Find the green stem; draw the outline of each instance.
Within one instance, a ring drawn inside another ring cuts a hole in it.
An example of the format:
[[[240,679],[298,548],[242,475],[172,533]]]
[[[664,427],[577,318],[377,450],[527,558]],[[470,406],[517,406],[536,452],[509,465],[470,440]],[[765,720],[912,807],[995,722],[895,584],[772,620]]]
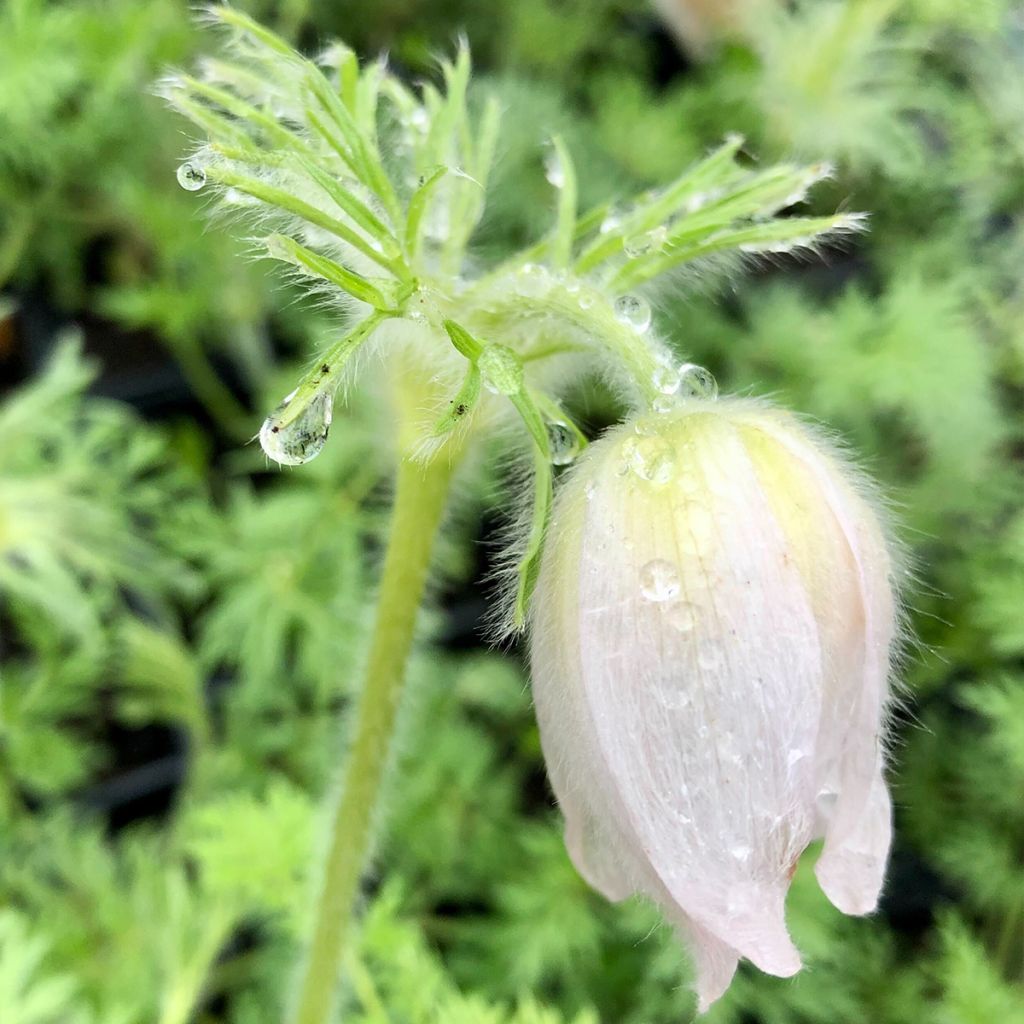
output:
[[[426,466],[405,458],[399,464],[395,504],[363,687],[355,717],[355,729],[342,785],[333,808],[323,883],[316,905],[310,943],[289,1020],[290,1024],[325,1024],[330,1019],[359,881],[370,847],[376,807],[399,708],[406,665],[426,579],[433,543],[445,506],[453,467],[443,455]]]

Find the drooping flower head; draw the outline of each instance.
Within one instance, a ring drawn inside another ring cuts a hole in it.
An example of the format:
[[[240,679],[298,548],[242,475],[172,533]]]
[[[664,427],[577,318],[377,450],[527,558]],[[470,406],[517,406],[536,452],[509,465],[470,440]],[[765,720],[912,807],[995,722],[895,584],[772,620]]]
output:
[[[884,779],[883,727],[896,622],[890,551],[877,511],[858,475],[835,449],[787,414],[757,401],[689,401],[677,411],[649,416],[610,430],[581,460],[557,498],[532,611],[532,676],[546,762],[565,819],[567,850],[587,881],[613,901],[641,892],[659,904],[694,954],[698,1002],[703,1010],[726,990],[741,956],[772,975],[791,976],[802,964],[783,920],[785,897],[798,857],[814,839],[825,839],[815,872],[828,898],[844,913],[865,914],[877,906],[891,834],[891,807]]]

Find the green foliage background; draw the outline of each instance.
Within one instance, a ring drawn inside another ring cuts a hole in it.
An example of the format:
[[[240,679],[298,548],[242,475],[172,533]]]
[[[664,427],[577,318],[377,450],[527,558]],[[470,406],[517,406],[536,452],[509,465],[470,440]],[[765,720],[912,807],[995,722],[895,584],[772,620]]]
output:
[[[390,467],[371,396],[355,397],[319,460],[295,472],[272,471],[247,440],[332,324],[257,263],[173,181],[187,130],[149,91],[160,71],[216,48],[178,0],[8,0],[0,10],[0,333],[5,388],[0,414],[0,1019],[6,1024],[262,1024],[280,1019],[319,847],[318,803],[339,766],[386,514]],[[708,1021],[775,1024],[1024,1022],[1024,111],[1024,20],[1012,0],[821,0],[793,5],[740,4],[733,28],[699,58],[682,58],[652,9],[637,0],[287,0],[243,5],[310,50],[337,34],[369,56],[385,46],[409,79],[434,74],[433,56],[467,34],[483,86],[498,91],[505,110],[499,178],[478,246],[496,253],[533,238],[551,214],[540,144],[557,130],[578,158],[585,201],[623,195],[668,177],[735,129],[759,158],[835,159],[838,173],[816,202],[870,211],[871,232],[810,264],[787,259],[681,277],[655,312],[680,354],[712,367],[724,389],[768,393],[835,426],[892,495],[916,569],[907,586],[913,631],[892,773],[898,834],[884,907],[869,920],[841,919],[801,869],[789,901],[790,924],[809,967],[791,982],[744,970]],[[670,1024],[693,1015],[684,960],[672,935],[644,905],[606,906],[571,870],[547,787],[520,658],[466,644],[457,623],[473,610],[479,513],[500,519],[503,480],[482,469],[466,491],[439,554],[435,602],[426,617],[347,991],[343,1019],[362,1024]],[[166,350],[187,382],[190,401],[150,417],[99,394],[75,324],[86,323],[87,350],[102,333]],[[15,387],[11,351],[22,351],[40,300],[63,324],[46,367]],[[613,400],[597,388],[577,396],[576,412],[595,428],[615,415]]]

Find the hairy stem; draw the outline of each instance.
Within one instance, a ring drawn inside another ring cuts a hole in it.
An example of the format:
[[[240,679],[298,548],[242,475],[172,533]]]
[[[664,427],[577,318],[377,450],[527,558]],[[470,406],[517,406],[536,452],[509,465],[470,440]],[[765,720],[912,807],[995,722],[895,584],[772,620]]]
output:
[[[348,763],[332,814],[322,888],[316,904],[308,951],[289,1020],[290,1024],[325,1024],[330,1019],[360,876],[370,849],[375,810],[399,707],[407,661],[426,580],[433,543],[443,513],[453,467],[442,454],[427,466],[404,458],[399,464],[396,498],[362,693],[358,705]]]

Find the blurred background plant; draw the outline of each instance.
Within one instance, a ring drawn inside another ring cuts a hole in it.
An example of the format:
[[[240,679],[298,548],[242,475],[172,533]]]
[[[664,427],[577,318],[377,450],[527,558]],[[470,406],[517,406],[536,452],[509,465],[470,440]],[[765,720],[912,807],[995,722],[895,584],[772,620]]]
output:
[[[304,921],[319,801],[333,779],[359,664],[391,475],[372,396],[350,403],[318,462],[287,473],[271,471],[248,439],[332,325],[202,214],[173,178],[190,134],[150,93],[157,76],[212,46],[179,0],[8,0],[0,11],[0,857],[0,1019],[6,1024],[276,1023]],[[309,52],[338,35],[368,57],[385,48],[403,78],[430,77],[464,31],[484,86],[498,93],[505,111],[493,192],[475,247],[486,258],[535,238],[551,219],[542,141],[559,132],[582,167],[582,203],[623,197],[673,175],[737,129],[758,159],[835,160],[837,172],[815,203],[871,211],[871,232],[811,262],[784,255],[747,267],[704,267],[659,296],[656,319],[682,356],[711,366],[725,390],[767,392],[835,426],[883,482],[900,511],[918,566],[910,597],[920,649],[908,659],[893,778],[898,836],[883,910],[870,920],[840,919],[801,869],[789,904],[793,930],[812,967],[790,983],[746,971],[708,1020],[776,1024],[1024,1021],[1024,299],[1023,9],[1012,1],[828,0],[790,4],[736,0],[726,7],[689,0],[506,0],[485,5],[459,0],[244,3]],[[350,957],[345,1020],[434,1024],[669,1024],[694,1013],[677,944],[644,905],[609,908],[576,877],[561,846],[519,657],[483,648],[481,582],[489,572],[506,480],[478,471],[465,498],[485,514],[451,524],[419,653],[358,941]],[[593,432],[615,417],[615,398],[596,385],[573,396],[571,411]]]

